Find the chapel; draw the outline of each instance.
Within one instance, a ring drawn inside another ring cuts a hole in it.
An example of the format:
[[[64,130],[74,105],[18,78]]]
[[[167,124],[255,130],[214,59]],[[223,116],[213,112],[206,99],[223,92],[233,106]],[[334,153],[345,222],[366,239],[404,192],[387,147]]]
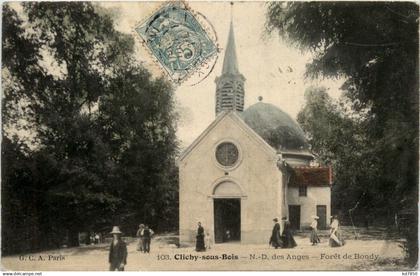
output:
[[[260,96],[257,102],[244,110],[244,99],[246,78],[240,73],[236,51],[233,22],[231,22],[221,75],[216,78],[215,109],[216,116],[214,120],[178,158],[179,176],[179,231],[181,244],[190,244],[195,242],[198,222],[202,224],[206,232],[210,234],[215,243],[236,242],[251,244],[268,243],[273,225],[273,218],[287,217],[293,229],[298,230],[308,228],[314,215],[319,217],[318,228],[325,229],[331,213],[330,203],[332,176],[330,168],[311,165],[314,159],[302,130],[295,120],[275,105],[263,102]]]

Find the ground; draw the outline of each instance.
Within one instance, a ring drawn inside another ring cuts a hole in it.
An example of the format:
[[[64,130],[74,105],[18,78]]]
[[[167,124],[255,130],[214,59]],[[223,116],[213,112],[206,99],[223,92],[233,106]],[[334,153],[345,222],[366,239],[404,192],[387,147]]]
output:
[[[205,252],[195,252],[194,247],[176,248],[177,236],[173,234],[164,234],[156,236],[152,242],[150,254],[139,253],[136,249],[137,240],[129,239],[128,244],[128,257],[126,269],[130,271],[153,270],[305,270],[411,270],[403,263],[403,253],[399,245],[400,239],[385,234],[384,229],[356,229],[356,236],[353,228],[348,228],[343,230],[346,238],[345,246],[338,248],[329,248],[327,233],[322,233],[321,244],[313,247],[309,242],[307,233],[298,233],[295,237],[298,247],[291,249],[278,249],[270,248],[266,245],[244,245],[237,243],[231,243],[217,244]],[[26,270],[32,271],[63,270],[99,271],[108,269],[107,261],[109,244],[99,244],[27,254],[3,257],[2,260],[3,270],[21,271]],[[186,258],[198,258],[193,260]],[[219,258],[216,262],[214,258]]]

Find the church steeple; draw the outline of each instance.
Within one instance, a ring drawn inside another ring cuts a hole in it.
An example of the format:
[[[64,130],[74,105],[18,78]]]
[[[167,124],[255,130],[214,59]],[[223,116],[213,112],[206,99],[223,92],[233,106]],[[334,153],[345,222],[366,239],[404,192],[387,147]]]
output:
[[[222,74],[239,74],[238,65],[235,46],[234,34],[233,21],[231,21],[229,35],[226,49],[224,58]]]
[[[233,21],[231,20],[228,40],[225,52],[223,64],[222,74],[220,77],[216,77],[216,115],[220,112],[226,110],[232,110],[242,112],[244,105],[244,85],[245,79],[243,75],[239,73],[234,34]]]

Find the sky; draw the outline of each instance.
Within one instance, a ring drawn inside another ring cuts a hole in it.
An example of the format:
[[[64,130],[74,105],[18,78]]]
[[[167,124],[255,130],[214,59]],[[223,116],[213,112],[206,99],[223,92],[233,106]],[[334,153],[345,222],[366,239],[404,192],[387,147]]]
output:
[[[321,85],[326,87],[330,95],[334,98],[338,98],[341,92],[339,88],[344,80],[312,80],[304,78],[306,64],[311,61],[312,55],[307,52],[302,52],[292,45],[286,43],[276,34],[267,35],[264,28],[266,7],[264,2],[235,2],[231,10],[230,2],[188,2],[190,8],[197,14],[202,13],[214,28],[220,50],[214,70],[203,81],[196,85],[182,84],[177,87],[174,93],[180,118],[177,135],[181,143],[181,148],[188,146],[215,118],[215,78],[221,74],[224,52],[226,46],[231,16],[234,24],[235,39],[239,70],[246,77],[245,88],[245,108],[258,102],[257,97],[262,96],[264,102],[273,104],[283,110],[296,119],[298,112],[304,105],[304,93],[306,88],[312,85]],[[157,77],[163,74],[158,63],[152,58],[150,53],[140,42],[138,35],[134,32],[134,28],[140,23],[150,17],[154,11],[161,6],[163,2],[101,2],[101,6],[111,9],[115,17],[116,27],[119,31],[131,34],[136,37],[137,45],[136,55],[151,72]]]

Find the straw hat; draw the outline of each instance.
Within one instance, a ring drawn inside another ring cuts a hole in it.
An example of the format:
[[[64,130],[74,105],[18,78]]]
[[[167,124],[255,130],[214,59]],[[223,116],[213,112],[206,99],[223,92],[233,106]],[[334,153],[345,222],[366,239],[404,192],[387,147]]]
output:
[[[109,233],[112,234],[122,234],[122,233],[119,228],[118,226],[113,226],[113,228],[111,232]]]

